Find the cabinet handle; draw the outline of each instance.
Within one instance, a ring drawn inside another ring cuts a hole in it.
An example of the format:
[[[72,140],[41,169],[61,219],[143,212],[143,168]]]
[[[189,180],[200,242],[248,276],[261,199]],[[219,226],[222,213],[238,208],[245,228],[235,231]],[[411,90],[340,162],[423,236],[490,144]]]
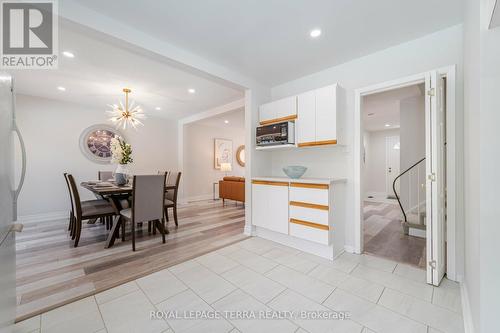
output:
[[[252,184],[264,185],[277,186],[284,186],[288,187],[289,184],[287,182],[269,181],[252,180]]]
[[[327,184],[319,184],[303,183],[293,182],[289,185],[292,187],[304,188],[321,189],[329,189],[329,185]]]
[[[290,201],[290,203],[288,203],[292,206],[296,206],[299,207],[315,209],[320,210],[328,211],[329,209],[329,207],[324,205],[314,204],[302,202],[294,201]]]
[[[321,224],[311,222],[297,219],[291,218],[290,219],[290,223],[301,225],[327,231],[330,229],[329,226]]]

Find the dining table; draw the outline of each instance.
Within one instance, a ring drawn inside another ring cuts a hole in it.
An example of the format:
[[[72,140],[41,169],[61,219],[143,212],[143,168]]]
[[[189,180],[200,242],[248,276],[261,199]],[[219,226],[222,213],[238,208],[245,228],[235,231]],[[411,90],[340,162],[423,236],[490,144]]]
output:
[[[120,210],[128,208],[128,199],[132,196],[133,190],[133,186],[130,182],[124,185],[118,185],[113,181],[90,181],[82,182],[80,185],[84,188],[95,194],[97,196],[109,200],[116,212],[116,216],[113,220],[113,223],[110,231],[107,237],[105,248],[109,248],[113,246],[115,241],[119,235],[119,231],[123,221],[120,217]],[[174,185],[166,185],[164,191],[175,190],[176,186]],[[168,233],[168,229],[166,229],[166,233]],[[124,235],[122,235],[122,239],[124,239]],[[123,233],[124,228],[122,228]]]

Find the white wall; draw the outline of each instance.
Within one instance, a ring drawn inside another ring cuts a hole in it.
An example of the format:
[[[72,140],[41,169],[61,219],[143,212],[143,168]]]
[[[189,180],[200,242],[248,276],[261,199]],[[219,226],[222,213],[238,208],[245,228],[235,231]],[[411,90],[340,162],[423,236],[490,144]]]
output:
[[[480,251],[479,194],[479,172],[479,146],[480,130],[479,126],[480,70],[479,64],[480,60],[480,2],[475,0],[467,0],[465,4],[464,31],[464,206],[465,228],[465,273],[464,282],[471,313],[464,313],[465,319],[471,314],[471,319],[476,333],[481,332],[480,323],[480,262],[479,258],[483,255]]]
[[[479,228],[480,236],[480,307],[481,314],[480,323],[481,332],[500,332],[500,321],[498,317],[500,308],[500,262],[499,258],[500,250],[500,225],[499,220],[500,212],[499,197],[500,177],[498,171],[500,163],[500,132],[498,128],[500,121],[500,27],[488,31],[492,1],[481,0],[480,49],[480,108],[479,125],[480,129],[479,136],[480,146],[475,148],[479,153],[479,169],[480,181],[479,188],[480,210],[480,224]],[[468,221],[473,224],[477,227],[477,220]],[[477,112],[473,115],[477,117]]]
[[[80,105],[35,97],[22,95],[17,95],[17,122],[25,141],[27,152],[27,169],[26,180],[19,199],[19,212],[20,218],[28,215],[52,213],[68,210],[69,204],[67,189],[63,176],[64,171],[74,175],[77,182],[96,179],[98,170],[114,170],[116,166],[98,164],[90,161],[80,152],[79,137],[83,130],[92,125],[108,123],[103,107],[102,110]],[[137,130],[127,130],[124,134],[128,142],[132,144],[134,162],[130,169],[135,173],[155,173],[159,170],[175,170],[177,166],[177,125],[175,121],[157,118],[149,118],[144,121],[145,126]],[[79,189],[83,200],[94,198],[87,190]]]
[[[245,168],[240,166],[237,162],[236,157],[236,152],[238,147],[245,144],[245,134],[244,123],[236,125],[231,122],[226,126],[208,126],[195,123],[191,123],[184,126],[184,161],[183,165],[184,179],[184,200],[191,201],[212,198],[213,188],[213,183],[222,179],[226,173],[214,168],[214,139],[218,138],[233,140],[233,156],[232,171],[227,173],[227,175],[245,177]],[[215,190],[218,191],[218,186]]]
[[[337,82],[344,88],[345,99],[344,119],[342,125],[346,130],[345,141],[348,145],[352,145],[353,139],[354,90],[374,84],[403,77],[450,65],[457,64],[457,117],[462,118],[462,54],[463,50],[462,41],[462,26],[458,25],[415,40],[360,58],[348,62],[272,88],[272,94],[273,100],[328,85]],[[319,150],[272,153],[272,174],[280,174],[280,167],[298,162],[303,165],[312,167],[308,176],[344,176],[348,177],[347,201],[347,211],[346,242],[348,246],[354,246],[354,213],[358,208],[354,208],[353,159],[352,152],[344,153],[339,150]],[[457,231],[462,232],[461,221],[457,221]]]
[[[367,132],[366,141],[366,161],[364,171],[364,186],[365,194],[382,194],[386,195],[386,137],[400,136],[400,129],[391,129],[389,130]]]
[[[400,101],[400,168],[401,172],[405,170],[424,157],[426,153],[425,140],[425,99],[423,95],[409,98]],[[425,200],[425,188],[419,185],[425,182],[425,162],[423,162],[403,176],[401,178],[400,185],[401,199],[404,209],[414,208]]]

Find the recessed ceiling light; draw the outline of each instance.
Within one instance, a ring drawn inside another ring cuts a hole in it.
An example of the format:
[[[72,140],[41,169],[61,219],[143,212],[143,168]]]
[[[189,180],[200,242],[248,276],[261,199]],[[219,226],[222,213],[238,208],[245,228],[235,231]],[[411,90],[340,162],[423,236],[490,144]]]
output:
[[[156,109],[157,111],[161,110],[161,107],[157,106],[159,107],[155,107],[155,111]]]
[[[227,124],[230,122],[228,120],[224,120],[224,123]]]
[[[390,127],[392,125],[388,124],[385,124],[385,127]]]
[[[68,51],[64,51],[63,54],[64,56],[70,58],[74,58],[75,56],[72,52]]]
[[[61,86],[59,86],[56,88],[60,91],[66,91],[66,88]]]
[[[189,88],[188,91],[189,93],[193,94],[197,91],[193,88]]]
[[[316,38],[320,36],[322,33],[321,29],[314,29],[310,31],[310,35],[312,38]]]

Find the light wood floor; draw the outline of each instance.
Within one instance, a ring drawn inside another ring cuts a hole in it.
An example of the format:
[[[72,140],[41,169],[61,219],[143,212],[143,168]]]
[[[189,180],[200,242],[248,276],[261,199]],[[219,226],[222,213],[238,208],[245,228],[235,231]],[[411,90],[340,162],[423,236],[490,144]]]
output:
[[[107,232],[102,224],[89,225],[85,223],[78,248],[73,247],[67,232],[67,221],[62,220],[27,224],[22,233],[17,239],[17,321],[25,319],[62,305],[97,293],[151,273],[193,258],[247,238],[243,233],[244,223],[244,207],[228,201],[224,208],[221,201],[203,201],[178,207],[179,227],[176,229],[171,216],[169,226],[170,233],[165,244],[162,244],[160,235],[148,235],[147,228],[137,234],[137,251],[132,253],[130,234],[125,242],[117,240],[114,247],[108,249],[104,248]]]
[[[386,203],[364,202],[364,251],[367,253],[393,260],[398,262],[420,267],[425,269],[426,253],[426,239],[417,237],[404,235],[401,225],[401,212],[397,203]]]

